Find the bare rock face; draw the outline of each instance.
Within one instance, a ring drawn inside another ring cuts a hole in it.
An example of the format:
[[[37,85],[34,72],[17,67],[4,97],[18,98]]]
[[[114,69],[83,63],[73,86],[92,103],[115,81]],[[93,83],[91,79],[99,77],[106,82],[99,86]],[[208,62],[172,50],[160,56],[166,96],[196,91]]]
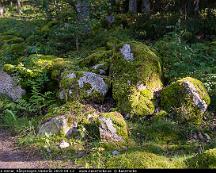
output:
[[[16,100],[21,98],[25,93],[25,90],[22,89],[21,86],[17,85],[15,81],[11,76],[4,72],[0,71],[0,94],[5,95],[9,97],[14,101],[16,101]]]
[[[92,72],[76,72],[74,73],[69,73],[65,75],[63,75],[60,85],[61,90],[59,94],[59,98],[62,99],[66,99],[64,98],[75,100],[79,99],[90,100],[98,102],[102,101],[108,91],[108,83],[106,77],[97,74]]]
[[[108,90],[108,86],[107,85],[104,81],[103,78],[96,74],[91,72],[85,72],[83,77],[81,77],[78,81],[80,89],[81,88],[85,87],[84,86],[84,84],[89,84],[91,85],[91,89],[86,92],[91,95],[92,91],[96,91],[104,96],[105,96]]]
[[[120,113],[116,112],[111,112],[109,113],[102,113],[98,118],[99,122],[99,126],[100,138],[102,141],[111,142],[125,142],[128,138],[128,132],[127,125],[123,117]]]
[[[99,129],[100,133],[101,139],[110,140],[116,141],[118,142],[123,141],[123,138],[117,134],[117,130],[116,129],[113,125],[113,123],[111,119],[109,118],[100,117],[99,120],[101,124]]]
[[[194,104],[203,112],[205,112],[206,111],[208,106],[205,101],[206,100],[202,100],[197,90],[194,85],[190,82],[189,81],[185,81],[184,83],[183,81],[183,84],[185,88],[189,95],[190,94],[192,96]]]
[[[129,61],[133,61],[134,60],[134,56],[132,52],[132,50],[130,44],[124,44],[122,48],[120,50],[125,60]]]

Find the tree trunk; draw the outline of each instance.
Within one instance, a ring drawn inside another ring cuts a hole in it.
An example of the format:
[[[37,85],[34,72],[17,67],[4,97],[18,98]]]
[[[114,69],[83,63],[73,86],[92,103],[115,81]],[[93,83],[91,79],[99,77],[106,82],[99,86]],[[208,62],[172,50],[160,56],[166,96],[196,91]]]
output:
[[[137,0],[129,0],[129,12],[133,13],[137,13]]]
[[[4,16],[4,8],[1,4],[0,7],[0,16]]]
[[[77,18],[79,23],[84,26],[84,30],[86,33],[90,31],[90,27],[89,22],[90,18],[89,1],[87,0],[78,0],[76,4]]]
[[[150,1],[151,0],[142,0],[142,12],[147,13],[149,13],[151,9],[150,8],[150,4],[151,6]]]
[[[22,14],[21,5],[21,0],[17,0],[17,10],[18,14]]]
[[[194,11],[196,15],[199,13],[200,4],[200,0],[194,0]]]

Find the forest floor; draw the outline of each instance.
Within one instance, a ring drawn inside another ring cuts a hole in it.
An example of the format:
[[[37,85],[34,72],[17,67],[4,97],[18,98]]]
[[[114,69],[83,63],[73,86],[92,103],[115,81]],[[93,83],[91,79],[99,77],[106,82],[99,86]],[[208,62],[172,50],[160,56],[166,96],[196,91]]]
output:
[[[16,136],[12,136],[12,134],[4,130],[0,129],[0,169],[2,168],[6,168],[10,169],[14,168],[15,169],[19,169],[17,168],[23,169],[30,168],[28,169],[39,168],[74,168],[74,164],[71,162],[66,162],[55,160],[56,161],[50,160],[45,160],[35,151],[25,151],[16,146],[16,141],[17,137]]]

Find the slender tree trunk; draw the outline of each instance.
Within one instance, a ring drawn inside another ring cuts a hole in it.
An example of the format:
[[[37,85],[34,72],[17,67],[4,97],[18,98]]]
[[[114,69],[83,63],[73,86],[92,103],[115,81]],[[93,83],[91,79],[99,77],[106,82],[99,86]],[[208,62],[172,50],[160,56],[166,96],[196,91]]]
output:
[[[142,0],[142,12],[146,13],[150,13],[151,7],[150,0]]]
[[[90,16],[90,5],[88,0],[78,0],[76,4],[77,18],[79,23],[84,26],[84,30],[86,33],[90,31],[90,27],[89,22],[90,18],[89,14]]]
[[[133,13],[137,13],[137,0],[129,0],[129,12]]]
[[[200,0],[194,0],[194,13],[197,15],[199,12],[200,4]]]
[[[4,16],[4,8],[1,4],[0,6],[0,17],[3,16]]]
[[[17,12],[20,14],[22,14],[21,5],[21,0],[17,0]]]

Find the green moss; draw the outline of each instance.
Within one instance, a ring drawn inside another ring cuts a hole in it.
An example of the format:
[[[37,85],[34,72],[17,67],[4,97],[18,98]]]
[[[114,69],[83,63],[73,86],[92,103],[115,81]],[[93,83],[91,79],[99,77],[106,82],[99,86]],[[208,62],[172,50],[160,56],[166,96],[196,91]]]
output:
[[[69,119],[69,123],[72,120],[71,117],[75,118],[77,121],[78,122],[84,121],[84,120],[89,114],[93,114],[95,111],[95,109],[88,105],[84,105],[77,101],[71,101],[73,102],[68,102],[65,104],[59,107],[51,108],[46,116],[44,116],[43,120],[46,120],[52,117],[54,117],[62,115],[68,115]]]
[[[66,60],[62,58],[57,57],[52,55],[44,55],[38,54],[34,54],[28,57],[23,59],[24,64],[29,67],[36,67],[42,69],[51,70],[55,70],[66,69],[70,64],[71,66],[71,61]]]
[[[166,111],[162,110],[160,110],[160,111],[154,114],[154,118],[158,119],[156,118],[162,118],[168,116],[168,113]]]
[[[152,153],[140,151],[132,151],[134,152],[130,152],[116,156],[115,157],[108,160],[106,166],[108,168],[134,168],[132,169],[141,168],[175,168],[175,166],[172,161],[171,161],[167,158],[166,157],[157,155]]]
[[[162,88],[163,85],[161,81],[162,75],[160,60],[154,53],[154,52],[149,49],[149,47],[144,44],[136,42],[130,42],[130,43],[134,57],[134,61],[128,61],[124,59],[119,51],[122,45],[119,46],[113,58],[111,69],[111,74],[113,82],[113,97],[117,102],[119,109],[123,112],[129,113],[132,115],[137,115],[142,116],[152,114],[154,111],[154,104],[152,99],[153,97],[153,92]],[[143,85],[147,88],[139,90],[137,85]]]
[[[193,168],[216,168],[216,150],[215,148],[213,149],[206,150],[206,151],[191,158],[186,160],[186,165],[187,163],[188,167]]]
[[[153,94],[150,90],[146,89],[141,91],[139,91],[134,87],[133,89],[131,86],[130,90],[130,94],[125,98],[125,102],[121,102],[121,105],[119,104],[120,109],[126,111],[126,112],[130,112],[130,114],[135,115],[140,115],[140,116],[153,114],[155,109],[155,107],[153,101]]]
[[[0,42],[3,44],[12,44],[21,43],[25,40],[23,38],[12,35],[0,35]]]
[[[27,57],[23,57],[19,59],[19,61],[18,65],[6,64],[4,66],[4,70],[9,73],[18,73],[21,78],[23,77],[27,77],[30,78],[39,76],[44,73],[48,73],[47,72],[51,74],[51,78],[55,80],[59,79],[60,76],[62,71],[68,68],[70,68],[71,62],[66,60],[62,58],[57,57],[52,55],[44,55],[37,54]]]
[[[109,62],[111,60],[112,56],[112,51],[110,50],[100,49],[95,50],[92,54],[91,54],[82,60],[80,61],[80,65],[83,66],[93,66],[97,64],[100,64],[100,62]]]
[[[46,33],[50,32],[51,28],[52,27],[58,23],[55,21],[49,21],[49,22],[40,28],[40,32],[42,33]]]
[[[5,64],[3,70],[8,73],[9,73],[9,74],[14,72],[15,68],[15,66],[11,64]]]
[[[210,98],[204,86],[203,85],[199,80],[191,78],[192,77],[188,77],[174,82],[163,90],[161,93],[161,102],[160,104],[162,108],[168,112],[170,112],[174,109],[177,114],[178,118],[182,121],[190,121],[195,123],[196,124],[200,124],[202,120],[203,114],[203,113],[195,104],[191,95],[187,93],[187,92],[184,86],[184,82],[189,82],[194,85],[201,99],[208,105],[210,104]]]

